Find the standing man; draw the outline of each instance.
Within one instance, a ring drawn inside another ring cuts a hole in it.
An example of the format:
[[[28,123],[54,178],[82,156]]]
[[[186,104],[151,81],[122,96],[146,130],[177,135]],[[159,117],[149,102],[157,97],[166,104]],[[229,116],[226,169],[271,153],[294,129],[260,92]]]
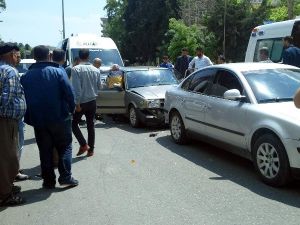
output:
[[[19,76],[17,70],[11,66],[17,64],[18,60],[18,55],[19,49],[17,45],[12,43],[5,43],[0,45],[0,141],[1,145],[0,150],[0,206],[18,205],[24,202],[24,201],[21,197],[16,195],[22,189],[18,186],[13,186],[13,182],[19,170],[18,149],[18,121],[24,116],[26,109],[25,99],[23,89],[20,83]]]
[[[182,77],[178,78],[179,79],[180,79],[185,77],[186,71],[188,68],[188,66],[190,62],[192,59],[192,57],[188,55],[188,49],[186,48],[182,48],[182,52],[181,56],[177,57],[175,65],[175,70],[176,70],[180,73]]]
[[[282,56],[284,65],[285,64],[292,65],[300,68],[300,48],[297,47],[292,44],[293,42],[293,38],[289,36],[288,36],[283,39],[284,45],[283,55]]]
[[[72,65],[70,65],[65,68],[68,78],[71,79],[71,75]],[[76,56],[73,61],[73,67],[79,64],[80,62],[80,60],[78,56]]]
[[[168,56],[166,55],[162,57],[163,61],[160,65],[160,67],[167,68],[172,70],[174,67],[172,63],[170,61]]]
[[[52,61],[60,65],[60,67],[63,67],[64,63],[65,65],[66,56],[65,51],[61,49],[54,49],[52,55]]]
[[[76,108],[72,123],[72,129],[74,134],[80,145],[79,152],[78,150],[77,156],[81,155],[86,152],[88,157],[93,156],[94,152],[95,134],[94,121],[96,110],[96,98],[98,94],[98,90],[101,84],[100,81],[100,70],[95,67],[89,63],[89,49],[80,49],[79,52],[80,64],[72,68],[72,83],[74,88],[75,94],[75,98]],[[84,137],[79,127],[79,123],[83,115],[85,115],[86,119],[88,135],[88,142]]]
[[[99,58],[95,58],[93,61],[93,66],[97,68],[97,69],[101,69],[100,68],[102,64],[102,60]]]
[[[70,83],[64,70],[61,69],[57,63],[50,62],[49,53],[49,48],[43,45],[33,47],[33,55],[36,63],[31,65],[29,69],[21,78],[21,83],[24,88],[26,98],[26,102],[28,106],[25,116],[25,122],[33,127],[37,144],[39,149],[42,175],[44,188],[55,188],[56,178],[54,171],[53,156],[53,150],[55,147],[59,155],[58,170],[60,175],[58,179],[59,185],[73,187],[78,185],[78,181],[73,178],[71,173],[72,153],[72,141],[71,118],[75,108],[74,97],[73,91]]]
[[[193,58],[193,60],[189,63],[188,68],[190,70],[194,68],[194,71],[196,71],[204,67],[213,65],[211,61],[208,57],[204,55],[204,52],[202,48],[198,47],[196,50],[196,54],[197,56]]]

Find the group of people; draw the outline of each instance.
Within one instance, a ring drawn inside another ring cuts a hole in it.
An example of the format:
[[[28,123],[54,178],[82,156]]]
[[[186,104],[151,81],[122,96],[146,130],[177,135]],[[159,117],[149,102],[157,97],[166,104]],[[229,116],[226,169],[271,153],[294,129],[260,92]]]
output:
[[[35,46],[32,51],[36,63],[32,64],[27,72],[20,77],[15,67],[20,61],[20,50],[15,43],[1,43],[0,48],[0,141],[1,145],[0,152],[0,206],[7,206],[20,204],[25,201],[19,194],[21,187],[13,184],[19,172],[19,159],[24,140],[17,140],[23,136],[23,126],[18,130],[22,121],[33,127],[40,158],[41,174],[43,181],[43,188],[55,189],[56,179],[54,168],[57,163],[59,174],[58,181],[60,185],[70,187],[77,186],[79,182],[72,175],[71,169],[72,159],[72,131],[80,145],[77,156],[87,153],[88,158],[94,155],[95,135],[94,120],[96,108],[96,99],[100,85],[100,70],[89,62],[89,49],[83,49],[79,50],[79,57],[72,68],[65,70],[62,66],[65,61],[65,51],[56,48],[51,55],[49,48],[43,45]],[[78,124],[84,114],[86,118],[88,137],[86,141]],[[53,161],[54,148],[57,153],[57,162]],[[71,82],[68,76],[72,78]]]

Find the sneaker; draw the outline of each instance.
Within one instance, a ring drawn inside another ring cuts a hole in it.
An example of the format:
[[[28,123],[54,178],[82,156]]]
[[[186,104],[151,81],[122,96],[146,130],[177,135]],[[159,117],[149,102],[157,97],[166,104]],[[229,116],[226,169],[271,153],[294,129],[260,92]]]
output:
[[[25,201],[25,199],[12,193],[5,199],[1,200],[0,201],[0,207],[13,206],[19,205],[24,203]]]
[[[89,157],[90,157],[94,155],[94,151],[92,150],[88,150],[88,152],[86,156]]]
[[[21,186],[13,185],[12,188],[12,194],[15,194],[13,195],[20,193],[21,191]]]
[[[77,155],[78,156],[82,155],[84,153],[90,149],[89,145],[85,144],[85,145],[80,147],[78,152]]]
[[[78,180],[77,180],[72,177],[71,178],[71,179],[67,181],[59,181],[60,185],[66,187],[74,187],[78,185],[79,184]]]
[[[23,181],[29,179],[29,176],[25,174],[22,174],[20,171],[15,178],[16,181]]]

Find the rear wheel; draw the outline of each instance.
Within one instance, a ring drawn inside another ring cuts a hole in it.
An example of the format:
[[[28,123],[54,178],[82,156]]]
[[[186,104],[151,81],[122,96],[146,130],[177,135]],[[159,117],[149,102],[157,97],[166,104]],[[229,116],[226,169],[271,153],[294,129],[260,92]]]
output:
[[[263,181],[267,184],[273,186],[282,186],[288,183],[290,179],[290,170],[288,157],[285,149],[283,145],[279,139],[275,135],[271,134],[265,134],[256,140],[252,152],[253,162],[256,170],[260,176]]]
[[[132,127],[136,128],[140,126],[140,119],[138,117],[137,111],[136,109],[132,104],[129,109],[129,122]]]
[[[170,118],[170,129],[171,135],[174,141],[179,144],[185,144],[187,141],[186,130],[184,124],[180,115],[178,112],[172,112]]]

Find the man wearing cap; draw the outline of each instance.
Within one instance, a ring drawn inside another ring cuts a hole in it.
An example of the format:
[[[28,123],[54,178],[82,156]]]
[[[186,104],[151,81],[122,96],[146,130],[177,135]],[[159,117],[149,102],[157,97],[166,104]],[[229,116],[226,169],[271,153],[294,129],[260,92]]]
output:
[[[13,182],[19,170],[18,151],[18,122],[24,115],[26,110],[26,106],[23,88],[22,88],[17,70],[11,66],[17,64],[19,53],[18,55],[19,49],[17,45],[13,43],[4,43],[0,45],[0,145],[1,143],[0,152],[0,206],[4,206],[15,205],[23,203],[24,201],[21,197],[16,195],[22,189],[18,186],[14,186]]]

